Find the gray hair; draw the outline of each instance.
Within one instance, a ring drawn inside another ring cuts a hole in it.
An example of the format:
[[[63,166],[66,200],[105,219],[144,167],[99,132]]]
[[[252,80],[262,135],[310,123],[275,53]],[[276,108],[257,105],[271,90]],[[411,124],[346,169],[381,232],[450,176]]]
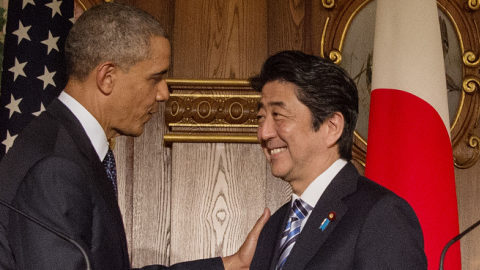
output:
[[[131,67],[140,62],[148,58],[150,54],[150,41],[151,37],[156,36],[164,37],[165,33],[159,22],[150,14],[138,8],[118,3],[106,2],[95,6],[84,12],[76,22],[70,31],[66,41],[65,48],[66,67],[68,76],[84,81],[95,67],[102,62],[111,61],[120,67],[123,72],[128,72]]]

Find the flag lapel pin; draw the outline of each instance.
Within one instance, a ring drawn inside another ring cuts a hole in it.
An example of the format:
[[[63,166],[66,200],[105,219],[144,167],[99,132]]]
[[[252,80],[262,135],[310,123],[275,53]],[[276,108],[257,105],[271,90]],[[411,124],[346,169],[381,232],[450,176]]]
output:
[[[334,221],[336,218],[336,213],[332,211],[328,214],[327,218],[324,219],[319,228],[320,230],[321,228],[322,232],[324,231],[329,224],[329,223]]]

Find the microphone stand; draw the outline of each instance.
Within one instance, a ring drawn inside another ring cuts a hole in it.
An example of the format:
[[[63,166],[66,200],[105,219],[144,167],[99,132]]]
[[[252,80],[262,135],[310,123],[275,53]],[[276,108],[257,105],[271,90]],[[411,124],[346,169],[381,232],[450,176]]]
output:
[[[441,270],[445,269],[443,268],[444,258],[449,247],[457,241],[461,239],[461,238],[479,225],[480,225],[480,220],[479,220],[461,233],[448,242],[444,248],[441,255],[440,260],[440,264],[439,269]]]
[[[1,200],[0,199],[0,203],[10,209],[40,226],[48,230],[66,241],[71,243],[72,244],[78,249],[79,249],[82,254],[84,257],[86,265],[86,270],[91,270],[90,262],[88,257],[84,249],[74,240],[70,237],[59,231],[33,217],[26,214],[7,203]]]

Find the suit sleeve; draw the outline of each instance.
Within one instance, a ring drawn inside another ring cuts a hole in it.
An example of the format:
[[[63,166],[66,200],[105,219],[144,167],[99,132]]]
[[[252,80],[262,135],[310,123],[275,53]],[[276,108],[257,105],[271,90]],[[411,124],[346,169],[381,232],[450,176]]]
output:
[[[91,259],[93,212],[94,205],[91,191],[85,182],[90,177],[74,162],[58,157],[48,157],[35,164],[24,178],[12,203],[15,207],[56,230],[74,239],[83,249]],[[80,250],[72,244],[46,229],[23,217],[11,212],[10,214],[11,230],[10,244],[15,251],[17,266],[21,269],[56,269],[69,270],[86,268],[85,260]],[[217,258],[194,261],[176,264],[170,267],[158,265],[147,266],[141,269],[148,270],[182,270],[205,269],[224,270],[222,259]]]
[[[73,162],[57,157],[49,157],[40,161],[30,169],[20,185],[12,204],[18,209],[37,219],[51,227],[73,238],[89,254],[89,239],[91,239],[92,211],[92,201],[88,187],[84,182],[86,177],[82,170]],[[65,269],[85,269],[85,259],[78,248],[48,230],[13,212],[10,212],[10,220],[11,224],[9,233],[12,247],[15,251],[17,266],[21,269],[54,269]]]
[[[427,269],[427,260],[424,251],[423,235],[417,218],[413,210],[407,202],[391,193],[379,200],[370,210],[360,233],[354,259],[354,269],[409,269],[413,270],[420,269]]]

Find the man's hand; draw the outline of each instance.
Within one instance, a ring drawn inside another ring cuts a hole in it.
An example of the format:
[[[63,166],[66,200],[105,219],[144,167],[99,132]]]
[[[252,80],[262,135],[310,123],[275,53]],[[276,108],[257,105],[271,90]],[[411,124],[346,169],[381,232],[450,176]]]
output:
[[[270,216],[270,210],[266,207],[262,215],[257,221],[255,225],[248,235],[245,241],[236,253],[230,256],[222,258],[225,270],[248,270],[254,254],[259,236],[260,232]]]

